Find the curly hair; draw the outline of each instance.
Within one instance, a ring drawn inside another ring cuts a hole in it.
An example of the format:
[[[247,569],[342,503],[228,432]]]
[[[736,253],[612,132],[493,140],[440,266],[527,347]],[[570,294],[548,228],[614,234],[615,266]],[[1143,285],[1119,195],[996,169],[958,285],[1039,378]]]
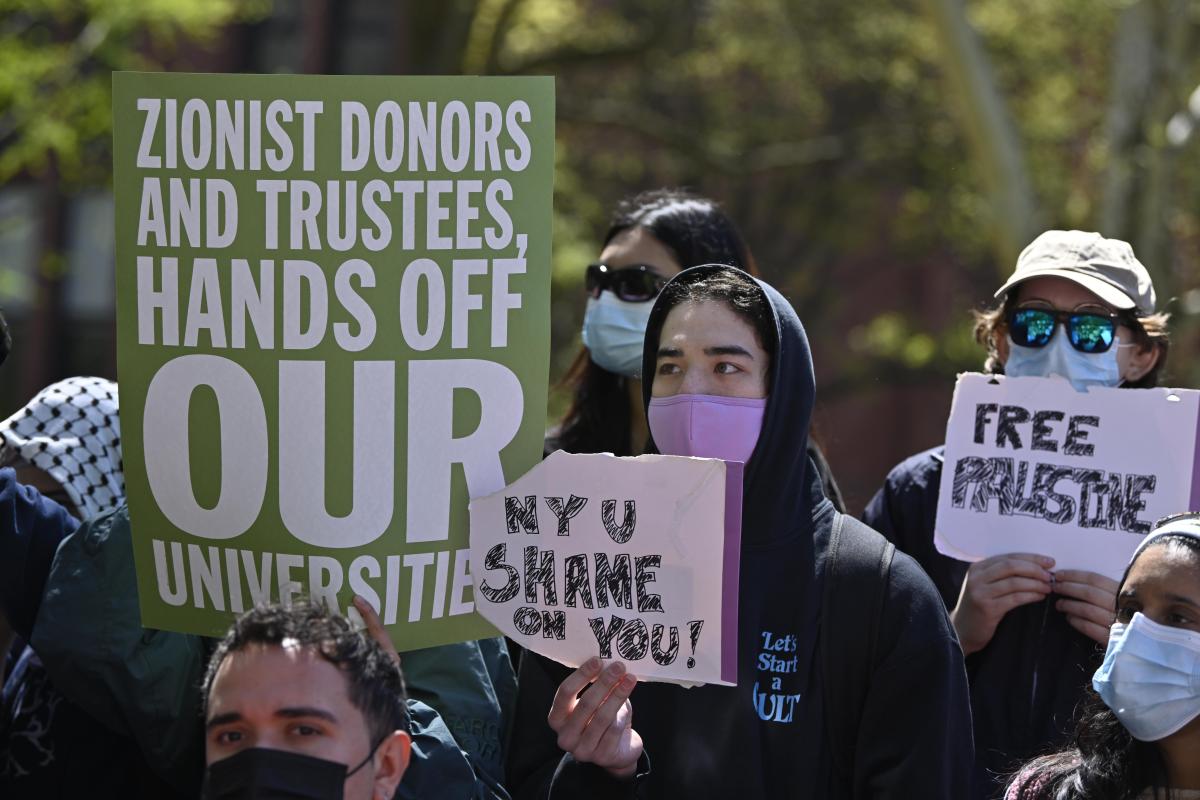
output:
[[[394,730],[408,730],[408,714],[402,673],[395,661],[374,639],[352,627],[348,619],[331,611],[322,603],[300,601],[287,606],[275,604],[256,607],[240,616],[217,646],[210,659],[203,682],[204,705],[207,710],[215,675],[227,655],[244,650],[251,645],[282,645],[285,640],[291,640],[316,652],[345,675],[350,701],[365,717],[372,742],[380,742]]]
[[[1120,322],[1133,332],[1135,344],[1142,348],[1153,347],[1159,349],[1159,356],[1153,368],[1137,380],[1123,385],[1133,388],[1152,388],[1159,385],[1159,381],[1166,364],[1170,343],[1168,332],[1169,313],[1160,313],[1138,316],[1132,312],[1122,312]],[[1009,290],[1001,304],[985,310],[972,311],[975,320],[974,337],[988,351],[983,370],[990,374],[1003,374],[1003,365],[999,351],[999,343],[1007,334],[1008,318],[1017,305],[1017,292]]]

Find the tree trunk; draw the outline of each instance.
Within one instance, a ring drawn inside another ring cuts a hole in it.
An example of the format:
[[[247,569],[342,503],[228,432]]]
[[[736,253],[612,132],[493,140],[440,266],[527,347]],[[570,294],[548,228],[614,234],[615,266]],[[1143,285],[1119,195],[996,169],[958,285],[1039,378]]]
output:
[[[1000,273],[1007,275],[1021,250],[1042,228],[1041,217],[1019,133],[1010,115],[986,53],[975,31],[966,19],[963,0],[921,0],[940,42],[944,60],[944,73],[957,106],[975,165],[982,179],[993,213],[993,247]]]
[[[1105,177],[1104,193],[1098,219],[1100,230],[1104,235],[1129,240],[1134,238],[1133,212],[1138,181],[1138,152],[1143,143],[1146,112],[1155,77],[1155,11],[1152,3],[1144,0],[1130,5],[1118,18],[1111,72],[1112,91],[1107,122],[1107,139],[1109,159]]]
[[[472,26],[480,4],[479,0],[446,0],[436,3],[408,0],[398,4],[396,70],[402,74],[461,75]]]
[[[1125,10],[1119,20],[1113,67],[1113,92],[1108,119],[1109,159],[1099,228],[1104,235],[1131,241],[1140,260],[1151,270],[1160,301],[1171,296],[1175,287],[1168,222],[1172,204],[1172,178],[1175,152],[1166,138],[1166,126],[1184,97],[1185,62],[1192,37],[1192,27],[1180,23],[1188,14],[1188,0],[1141,0]]]
[[[13,349],[19,349],[22,367],[20,398],[30,398],[58,377],[64,363],[63,328],[67,323],[64,306],[63,277],[65,272],[67,232],[66,228],[67,200],[60,189],[60,177],[52,156],[42,179],[42,191],[38,218],[41,223],[37,256],[35,294],[30,322],[20,341],[14,341]]]
[[[301,72],[308,74],[335,74],[339,71],[337,61],[340,21],[338,13],[345,8],[339,3],[336,8],[332,0],[306,0],[303,7],[302,20],[302,57]]]
[[[1186,62],[1192,38],[1192,27],[1181,22],[1189,17],[1189,0],[1161,0],[1156,4],[1159,10],[1160,52],[1154,91],[1148,110],[1146,145],[1146,177],[1136,234],[1133,243],[1139,257],[1154,273],[1157,296],[1164,301],[1174,295],[1176,285],[1169,232],[1169,219],[1172,207],[1175,152],[1166,139],[1166,126],[1185,96],[1182,84],[1187,68]]]

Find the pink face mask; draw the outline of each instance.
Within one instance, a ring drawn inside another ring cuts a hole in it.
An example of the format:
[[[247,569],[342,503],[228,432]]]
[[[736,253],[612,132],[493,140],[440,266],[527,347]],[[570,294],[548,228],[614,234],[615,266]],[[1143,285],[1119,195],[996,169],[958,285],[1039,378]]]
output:
[[[753,452],[761,430],[767,400],[703,395],[676,395],[651,399],[648,412],[648,422],[655,443],[663,454],[721,459],[729,461],[748,462]]]

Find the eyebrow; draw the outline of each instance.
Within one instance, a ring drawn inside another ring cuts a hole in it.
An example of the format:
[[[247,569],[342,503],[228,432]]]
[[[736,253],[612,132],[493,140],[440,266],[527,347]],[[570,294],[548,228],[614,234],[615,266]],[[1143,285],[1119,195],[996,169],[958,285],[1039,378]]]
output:
[[[243,719],[242,715],[238,712],[228,712],[216,715],[207,721],[205,729],[210,730],[219,726],[239,721]]]
[[[732,355],[738,355],[746,357],[752,360],[754,359],[753,355],[743,347],[736,345],[722,345],[704,348],[703,353],[709,356]],[[678,358],[683,356],[682,350],[678,348],[667,346],[659,348],[657,352],[657,358]]]
[[[289,719],[314,717],[336,724],[338,720],[334,714],[327,710],[314,707],[286,707],[275,711],[274,716]],[[206,729],[210,730],[223,725],[241,721],[244,717],[241,713],[234,711],[216,715],[206,722]]]
[[[711,356],[726,355],[739,355],[744,356],[753,360],[753,356],[749,351],[742,347],[737,345],[724,345],[705,348],[703,352],[707,355]]]
[[[1167,592],[1162,596],[1168,601],[1174,603],[1182,604],[1196,608],[1200,608],[1200,603],[1191,598],[1173,593]],[[1119,595],[1119,599],[1137,599],[1138,595],[1135,589],[1123,589]]]
[[[323,719],[334,724],[338,722],[337,717],[331,712],[324,709],[313,707],[288,707],[279,709],[274,712],[274,716],[288,718],[313,717]]]
[[[1172,602],[1183,604],[1197,608],[1200,608],[1200,603],[1198,603],[1192,599],[1184,596],[1171,593],[1166,593],[1166,598]]]
[[[1101,302],[1093,301],[1085,301],[1077,304],[1069,309],[1061,309],[1049,300],[1038,297],[1032,297],[1021,300],[1018,307],[1024,307],[1029,303],[1038,303],[1043,304],[1053,310],[1062,310],[1072,312],[1086,311],[1088,309],[1093,309],[1108,314],[1117,314],[1115,310]]]

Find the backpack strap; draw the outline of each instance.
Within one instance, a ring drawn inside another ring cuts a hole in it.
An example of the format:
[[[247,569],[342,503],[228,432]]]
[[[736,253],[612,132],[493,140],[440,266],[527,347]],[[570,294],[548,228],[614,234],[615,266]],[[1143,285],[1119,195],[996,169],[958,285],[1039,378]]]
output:
[[[853,517],[838,513],[834,520],[828,550],[819,636],[827,737],[836,781],[850,792],[853,785],[855,754],[860,724],[877,659],[877,641],[895,546],[881,535]]]

